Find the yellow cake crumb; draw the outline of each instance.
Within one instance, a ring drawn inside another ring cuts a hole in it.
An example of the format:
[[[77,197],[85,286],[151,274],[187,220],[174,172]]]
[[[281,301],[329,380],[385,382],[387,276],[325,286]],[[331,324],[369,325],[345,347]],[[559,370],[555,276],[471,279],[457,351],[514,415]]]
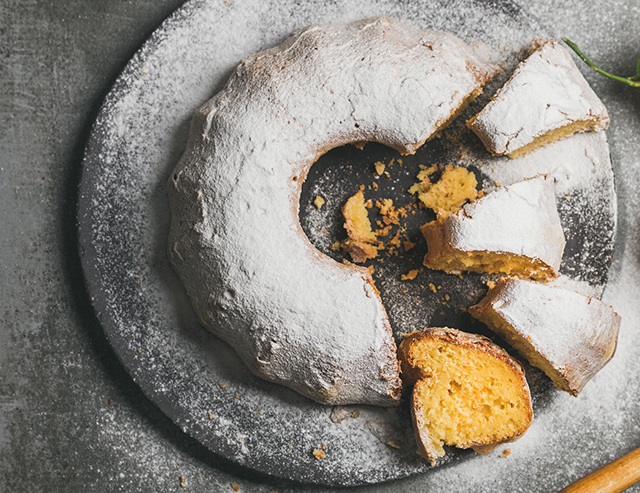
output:
[[[406,217],[407,212],[405,208],[397,209],[393,206],[393,199],[381,199],[377,200],[375,205],[380,209],[379,211],[383,218],[383,223],[387,225],[393,224],[398,226],[400,217]]]
[[[388,243],[387,245],[393,248],[398,248],[401,246],[400,233],[398,232]]]
[[[384,223],[381,221],[377,221],[376,223],[380,228],[376,230],[375,231],[376,234],[378,238],[385,237],[389,234],[392,227],[391,225],[384,226]]]
[[[418,194],[419,200],[427,207],[437,212],[444,217],[456,212],[467,202],[476,200],[478,195],[477,186],[477,180],[474,174],[465,168],[455,168],[451,165],[447,165],[439,180],[425,191]]]
[[[507,448],[501,453],[499,457],[504,458],[508,457],[511,453],[511,449],[509,448]]]
[[[405,240],[403,243],[403,247],[405,251],[409,251],[410,250],[416,246],[416,243],[414,243],[409,240]]]
[[[325,199],[318,195],[317,194],[314,200],[314,204],[317,209],[321,209],[321,208],[325,203]]]
[[[386,165],[383,163],[379,161],[374,164],[375,168],[375,171],[378,177],[384,173]]]
[[[326,457],[326,453],[322,450],[318,449],[314,449],[312,453],[315,458],[319,460],[319,459],[323,459]]]
[[[381,199],[376,201],[376,206],[381,210],[379,211],[381,215],[385,215],[389,213],[393,208],[393,200],[391,199]]]
[[[426,192],[431,186],[431,182],[429,177],[438,170],[438,165],[433,165],[428,167],[423,165],[419,165],[420,170],[417,176],[418,182],[413,185],[408,190],[409,193],[414,194],[418,194]]]
[[[418,274],[419,273],[419,269],[412,269],[414,270],[410,270],[407,274],[403,274],[401,277],[401,280],[414,280]]]

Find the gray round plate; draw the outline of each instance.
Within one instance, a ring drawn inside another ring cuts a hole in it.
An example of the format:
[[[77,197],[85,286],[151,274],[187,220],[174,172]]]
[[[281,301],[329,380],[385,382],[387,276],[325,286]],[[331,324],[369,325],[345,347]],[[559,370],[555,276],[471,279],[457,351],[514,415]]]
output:
[[[543,172],[555,175],[559,208],[568,242],[562,269],[576,287],[599,295],[606,282],[615,232],[615,192],[605,133],[578,135],[518,160],[491,158],[464,127],[463,120],[479,108],[504,81],[517,62],[517,52],[545,33],[529,16],[509,1],[347,1],[340,3],[292,0],[275,2],[191,1],[177,11],[156,31],[125,68],[101,109],[85,154],[78,209],[80,254],[90,295],[107,336],[121,362],[146,395],[183,430],[210,449],[236,463],[266,473],[303,482],[348,485],[388,481],[431,469],[416,455],[406,403],[394,410],[359,406],[336,409],[319,405],[289,390],[253,377],[228,346],[199,326],[186,294],[165,256],[169,215],[164,183],[183,151],[192,112],[221,88],[240,58],[281,42],[289,33],[310,23],[346,22],[383,13],[415,26],[451,31],[467,41],[482,40],[493,49],[497,61],[504,62],[505,71],[449,130],[448,136],[431,142],[415,154],[388,168],[392,176],[373,179],[372,163],[399,157],[393,150],[369,143],[362,152],[350,147],[337,149],[322,157],[313,168],[302,192],[300,219],[306,234],[320,250],[340,261],[342,257],[328,248],[333,242],[344,237],[339,208],[363,183],[367,198],[392,197],[401,205],[412,199],[405,191],[413,183],[419,164],[450,163],[473,168],[485,190]],[[486,330],[467,317],[463,310],[483,296],[486,277],[475,275],[459,277],[423,270],[414,281],[400,281],[400,274],[419,267],[426,248],[416,227],[430,219],[429,212],[421,210],[407,222],[407,235],[418,245],[407,253],[376,260],[376,280],[397,335],[429,325],[448,325],[476,333]],[[556,394],[537,370],[526,369],[539,414]],[[317,193],[328,202],[320,211],[310,204]],[[326,458],[317,461],[311,453],[326,443]],[[451,452],[443,463],[470,456]],[[428,283],[443,287],[434,294]]]

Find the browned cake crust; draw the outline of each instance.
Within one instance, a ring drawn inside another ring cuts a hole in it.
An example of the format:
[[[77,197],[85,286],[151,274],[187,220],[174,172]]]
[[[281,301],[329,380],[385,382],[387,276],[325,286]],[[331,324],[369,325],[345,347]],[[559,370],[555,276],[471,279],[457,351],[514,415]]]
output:
[[[473,448],[477,451],[483,453],[490,451],[498,444],[516,440],[524,434],[532,422],[533,414],[529,389],[522,366],[504,350],[485,337],[448,328],[429,328],[422,331],[416,331],[407,336],[401,343],[398,350],[401,363],[403,380],[407,386],[414,385],[411,401],[411,408],[418,453],[424,457],[433,465],[444,453],[440,446],[434,443],[433,427],[421,401],[430,386],[448,375],[433,373],[433,368],[428,368],[420,358],[421,351],[426,345],[434,343],[444,346],[453,346],[461,350],[461,354],[465,356],[465,351],[487,355],[496,368],[509,372],[517,388],[506,389],[503,394],[508,397],[510,392],[515,392],[523,404],[519,412],[520,426],[506,434],[499,429],[495,430],[494,438],[489,440],[479,436],[476,440],[468,438],[454,445],[463,448]],[[481,377],[469,373],[460,385],[466,385],[475,378]],[[472,401],[465,403],[469,412],[477,412],[472,408],[476,403]],[[496,419],[496,428],[501,424]],[[507,386],[507,381],[501,383]],[[477,419],[483,419],[484,414]]]

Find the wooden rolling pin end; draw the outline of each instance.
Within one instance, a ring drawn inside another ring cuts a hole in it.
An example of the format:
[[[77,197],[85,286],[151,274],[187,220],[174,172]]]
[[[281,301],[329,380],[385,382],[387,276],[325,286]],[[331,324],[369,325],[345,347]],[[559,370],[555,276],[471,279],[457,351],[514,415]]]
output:
[[[638,448],[615,460],[564,488],[560,493],[617,493],[621,492],[640,481],[640,448]]]

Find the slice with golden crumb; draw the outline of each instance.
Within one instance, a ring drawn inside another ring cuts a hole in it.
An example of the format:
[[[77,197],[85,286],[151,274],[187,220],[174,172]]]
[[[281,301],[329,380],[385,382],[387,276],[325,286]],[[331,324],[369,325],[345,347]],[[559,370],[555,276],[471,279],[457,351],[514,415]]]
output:
[[[608,363],[616,349],[621,318],[612,308],[599,300],[559,286],[552,286],[515,279],[501,279],[497,285],[491,288],[484,299],[469,309],[469,313],[489,327],[532,365],[544,371],[558,389],[577,396],[590,379]]]
[[[365,204],[364,195],[361,190],[347,200],[342,210],[345,221],[344,226],[349,237],[341,243],[343,250],[351,255],[353,261],[357,263],[363,262],[377,256],[378,249],[374,244],[377,240],[377,235],[372,229]]]
[[[448,216],[439,214],[437,220],[426,224],[420,228],[427,242],[428,250],[424,263],[429,268],[454,273],[465,271],[503,274],[546,281],[557,277],[566,242],[556,204],[553,177],[542,175],[500,189],[464,206],[460,211]]]
[[[478,197],[477,186],[477,180],[474,174],[465,168],[455,168],[451,165],[447,165],[439,180],[426,190],[419,193],[418,198],[425,206],[435,211],[440,213],[442,217],[446,217],[450,214],[458,211],[465,203],[474,201]]]
[[[532,45],[530,56],[520,64],[512,76],[482,111],[468,121],[467,125],[483,142],[488,151],[495,155],[506,154],[514,159],[537,148],[579,132],[604,130],[609,126],[609,117],[606,108],[584,78],[568,52],[555,40],[536,40]]]
[[[368,243],[372,243],[376,241],[376,235],[372,230],[371,225],[365,205],[364,194],[359,190],[357,193],[348,199],[343,208],[343,213],[345,220],[344,226],[347,231],[348,236],[353,240]]]
[[[423,331],[416,331],[403,340],[399,347],[403,378],[407,385],[414,384],[411,402],[411,409],[419,454],[425,457],[432,465],[445,454],[444,445],[475,449],[482,453],[489,451],[498,444],[516,440],[526,432],[533,419],[530,392],[521,365],[500,347],[484,337],[448,328],[430,328]]]

